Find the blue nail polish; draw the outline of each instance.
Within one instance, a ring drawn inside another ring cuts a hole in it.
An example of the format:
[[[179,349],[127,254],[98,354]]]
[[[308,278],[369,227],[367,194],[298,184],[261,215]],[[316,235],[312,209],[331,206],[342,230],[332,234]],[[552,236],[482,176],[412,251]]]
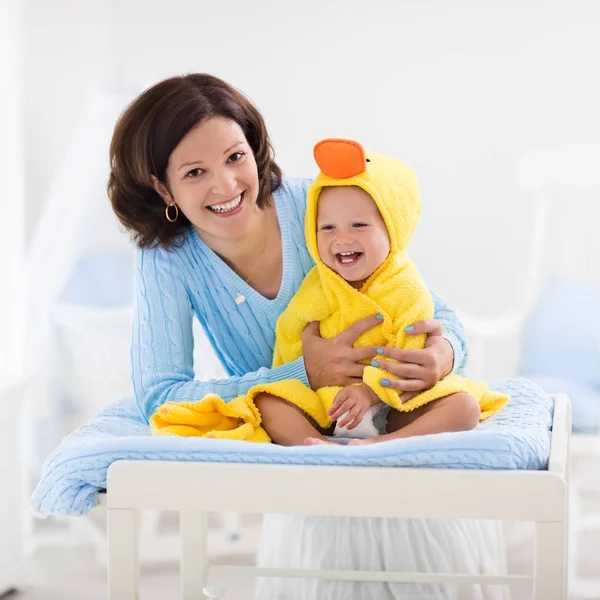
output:
[[[372,366],[375,367],[379,367],[379,363],[375,360],[372,360],[371,363]]]
[[[385,379],[382,379],[380,382],[380,384],[384,387],[390,386],[389,385],[389,381]]]
[[[383,349],[381,348],[377,348],[376,352],[378,353],[376,354],[382,355],[383,353]]]
[[[384,318],[382,314],[377,314],[376,317],[378,320],[383,320],[383,318]]]
[[[414,325],[413,327],[412,325],[408,327],[404,330],[408,333],[412,332],[414,329]]]

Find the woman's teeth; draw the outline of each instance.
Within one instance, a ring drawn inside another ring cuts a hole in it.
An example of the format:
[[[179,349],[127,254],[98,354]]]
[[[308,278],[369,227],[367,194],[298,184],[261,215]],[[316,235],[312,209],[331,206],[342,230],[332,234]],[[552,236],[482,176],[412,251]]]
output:
[[[235,198],[228,202],[221,204],[208,206],[209,209],[215,212],[220,213],[225,213],[230,212],[235,209],[239,206],[242,200],[243,193]]]
[[[343,264],[350,264],[357,261],[363,254],[360,252],[344,252],[337,254],[338,260]]]

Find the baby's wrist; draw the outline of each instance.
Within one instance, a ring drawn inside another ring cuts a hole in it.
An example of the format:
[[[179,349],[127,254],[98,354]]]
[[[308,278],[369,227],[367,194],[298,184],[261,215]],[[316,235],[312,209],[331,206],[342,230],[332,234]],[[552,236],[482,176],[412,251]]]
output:
[[[368,396],[371,406],[373,406],[381,402],[380,398],[377,395],[367,384],[363,382],[361,385],[365,390]]]

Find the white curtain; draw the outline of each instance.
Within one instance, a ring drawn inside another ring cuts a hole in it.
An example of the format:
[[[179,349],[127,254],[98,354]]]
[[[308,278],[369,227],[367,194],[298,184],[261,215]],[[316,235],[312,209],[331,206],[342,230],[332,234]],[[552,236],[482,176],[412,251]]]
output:
[[[107,394],[107,382],[114,371],[113,364],[98,364],[98,355],[84,357],[85,352],[103,349],[108,360],[114,354],[123,359],[119,365],[129,386],[128,350],[130,335],[130,298],[108,305],[99,295],[104,292],[119,295],[125,287],[130,288],[133,269],[133,249],[126,235],[121,232],[108,200],[106,190],[109,172],[109,145],[115,123],[131,96],[111,92],[89,82],[84,106],[67,151],[50,185],[27,257],[27,330],[26,343],[28,366],[26,409],[30,426],[27,463],[34,473],[42,461],[73,425],[65,422],[65,398],[79,394],[78,403],[85,403],[80,390]],[[127,281],[113,281],[107,273],[107,264],[119,267]],[[100,340],[95,336],[111,333],[116,322],[118,342]],[[77,360],[90,369],[83,373],[70,361]],[[98,270],[107,280],[102,287],[98,285]],[[65,372],[69,372],[70,390],[65,390]],[[94,374],[102,378],[97,381],[89,379]],[[104,403],[97,402],[93,413]],[[118,396],[105,399],[116,402]],[[74,413],[82,407],[72,406]],[[74,275],[79,280],[73,285]]]

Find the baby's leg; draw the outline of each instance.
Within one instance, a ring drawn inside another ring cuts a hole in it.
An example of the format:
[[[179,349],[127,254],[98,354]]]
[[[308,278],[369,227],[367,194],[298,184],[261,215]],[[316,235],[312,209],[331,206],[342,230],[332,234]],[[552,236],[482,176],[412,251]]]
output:
[[[311,438],[326,441],[323,434],[328,432],[321,430],[302,410],[290,403],[280,398],[267,393],[260,393],[253,400],[261,414],[263,428],[275,443],[285,446],[302,445],[307,438]]]
[[[478,401],[472,396],[466,393],[456,393],[431,402],[413,411],[406,413],[394,410],[390,411],[387,429],[388,433],[378,437],[365,440],[352,440],[349,445],[359,445],[415,436],[446,432],[469,430],[474,428],[478,424],[480,416],[480,407]]]

